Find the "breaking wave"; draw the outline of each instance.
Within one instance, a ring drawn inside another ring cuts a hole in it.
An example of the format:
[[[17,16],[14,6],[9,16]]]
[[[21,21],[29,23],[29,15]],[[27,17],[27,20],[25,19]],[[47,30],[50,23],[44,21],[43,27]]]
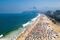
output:
[[[38,12],[38,15],[26,23],[21,26],[25,27],[30,24],[37,19],[40,15]]]
[[[24,27],[26,27],[27,25],[30,25],[32,22],[36,21],[37,19],[40,16],[40,13],[38,13],[38,15],[30,20],[31,20],[24,24],[22,24],[23,28],[20,28],[18,30],[13,31],[8,35],[6,37],[3,37],[4,35],[2,33],[0,36],[1,39],[0,40],[8,40],[8,39],[11,40],[12,39],[15,40],[18,37],[18,34],[20,34],[20,32],[24,31],[25,28]],[[2,38],[3,37],[3,38]]]

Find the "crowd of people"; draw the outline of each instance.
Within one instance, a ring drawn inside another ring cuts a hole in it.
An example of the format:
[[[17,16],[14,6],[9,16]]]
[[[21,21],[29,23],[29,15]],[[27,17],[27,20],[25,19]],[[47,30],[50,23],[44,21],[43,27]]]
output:
[[[26,40],[57,40],[55,39],[59,36],[58,35],[51,27],[50,29],[49,23],[45,22],[41,22],[37,23],[37,25],[35,27],[28,35],[25,39]],[[42,20],[43,20],[43,19],[42,18]]]
[[[29,33],[25,40],[42,40],[47,39],[47,29],[46,31],[47,25],[46,24],[42,24],[38,23],[34,29]]]

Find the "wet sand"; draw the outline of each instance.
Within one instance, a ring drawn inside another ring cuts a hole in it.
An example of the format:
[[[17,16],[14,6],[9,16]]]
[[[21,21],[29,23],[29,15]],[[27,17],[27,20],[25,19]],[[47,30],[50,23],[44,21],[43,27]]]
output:
[[[60,40],[60,26],[53,23],[47,16],[43,15],[40,16],[36,19],[38,20],[36,20],[27,28],[26,29],[26,30],[19,35],[16,40]]]

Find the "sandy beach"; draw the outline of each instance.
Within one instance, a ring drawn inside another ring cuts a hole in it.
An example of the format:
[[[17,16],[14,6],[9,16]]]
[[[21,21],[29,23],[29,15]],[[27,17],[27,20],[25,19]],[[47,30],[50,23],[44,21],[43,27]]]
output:
[[[1,40],[60,40],[60,26],[56,21],[56,24],[53,22],[52,21],[50,18],[42,14],[40,15],[35,18],[30,21],[32,22],[28,22],[24,25],[23,26],[25,27],[21,28],[17,29],[19,30],[13,31],[8,35],[7,36],[0,39]],[[23,31],[23,29],[24,29],[24,30]]]
[[[60,29],[59,25],[54,24],[47,16],[43,15],[41,16],[39,16],[36,21],[35,21],[23,32],[18,36],[16,40],[60,40]]]

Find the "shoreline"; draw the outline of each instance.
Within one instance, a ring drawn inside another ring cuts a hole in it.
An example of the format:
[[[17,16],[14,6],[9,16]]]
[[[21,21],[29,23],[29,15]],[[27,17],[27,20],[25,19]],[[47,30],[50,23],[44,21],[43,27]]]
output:
[[[27,23],[30,22],[31,23],[26,25],[25,27],[23,27],[22,28],[20,27],[20,28],[18,28],[17,30],[12,31],[9,33],[5,37],[0,38],[0,40],[16,40],[17,37],[26,30],[27,27],[32,24],[33,21],[36,20],[37,16],[39,16],[37,15],[36,17],[33,18],[29,21]],[[26,23],[25,24],[26,24]]]
[[[36,24],[34,24],[36,21],[40,16],[40,13],[35,20],[29,25],[27,27],[24,31],[20,33],[20,34],[17,38],[16,40],[21,36],[23,35],[24,37],[24,33],[29,34],[27,33],[35,27],[33,27],[31,26]],[[38,19],[38,21],[39,21],[39,20]],[[29,30],[29,28],[30,28],[30,29]],[[26,31],[27,30],[29,31]],[[21,40],[22,40],[22,39],[21,38]]]
[[[23,31],[23,28],[20,28],[11,32],[7,35],[1,38],[0,39],[1,40],[13,40],[11,39],[15,40],[19,33]]]
[[[19,35],[19,38],[18,36],[16,40],[31,40],[29,39],[33,40],[35,39],[38,40],[60,40],[60,27],[56,27],[59,25],[54,24],[48,17],[44,15],[45,16],[42,16],[39,18],[33,23],[31,23],[33,24],[29,26],[25,31],[26,32],[21,33],[21,35]],[[43,35],[42,36],[42,34],[43,34]]]

